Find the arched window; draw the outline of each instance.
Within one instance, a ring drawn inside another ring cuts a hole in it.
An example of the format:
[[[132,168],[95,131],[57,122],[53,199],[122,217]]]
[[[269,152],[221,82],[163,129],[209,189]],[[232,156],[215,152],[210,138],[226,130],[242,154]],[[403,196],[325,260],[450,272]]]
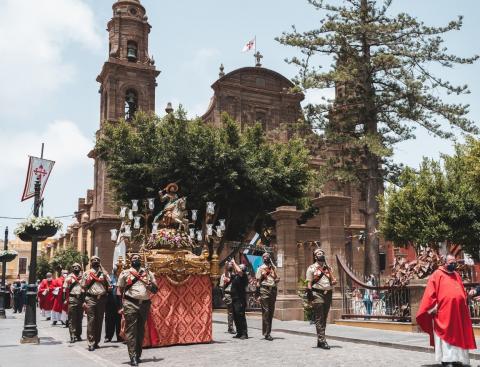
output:
[[[262,111],[258,111],[257,110],[255,119],[257,123],[261,123],[263,130],[266,131],[267,124],[266,117],[266,113]]]
[[[108,106],[109,108],[108,94],[109,93],[105,92],[104,97],[104,101],[103,110],[104,114],[103,119],[105,122],[108,118]]]
[[[125,100],[125,120],[128,121],[132,121],[133,118],[135,114],[138,109],[138,95],[136,91],[132,89],[128,89],[126,93]]]
[[[138,58],[138,47],[136,42],[132,41],[128,41],[127,44],[127,57],[128,61],[132,62],[136,62]]]

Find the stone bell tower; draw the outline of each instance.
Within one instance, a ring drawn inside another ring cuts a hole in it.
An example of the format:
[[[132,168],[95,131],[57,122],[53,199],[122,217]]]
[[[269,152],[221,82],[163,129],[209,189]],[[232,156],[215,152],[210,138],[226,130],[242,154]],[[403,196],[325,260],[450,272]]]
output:
[[[100,84],[100,127],[97,133],[97,137],[101,133],[103,126],[108,123],[114,123],[123,117],[127,121],[132,121],[136,111],[141,110],[152,113],[155,109],[155,99],[156,77],[161,73],[155,69],[153,57],[148,52],[150,26],[146,12],[139,0],[118,0],[112,5],[113,17],[108,23],[107,28],[109,35],[109,49],[108,60],[104,63],[101,73],[96,79]],[[93,200],[90,212],[90,223],[91,241],[88,251],[90,255],[97,253],[101,257],[106,268],[110,269],[113,256],[113,245],[110,239],[110,229],[117,228],[120,224],[116,211],[112,202],[112,194],[109,187],[105,163],[93,151],[88,155],[95,160],[94,169],[94,191]]]

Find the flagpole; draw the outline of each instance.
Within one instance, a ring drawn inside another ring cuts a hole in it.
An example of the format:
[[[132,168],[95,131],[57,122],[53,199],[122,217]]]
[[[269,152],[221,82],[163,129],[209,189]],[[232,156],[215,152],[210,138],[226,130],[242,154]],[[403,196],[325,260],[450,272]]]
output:
[[[257,50],[257,45],[256,34],[254,37],[254,59],[256,60],[256,56],[255,57]],[[256,61],[255,61],[254,65],[255,64],[256,67]]]

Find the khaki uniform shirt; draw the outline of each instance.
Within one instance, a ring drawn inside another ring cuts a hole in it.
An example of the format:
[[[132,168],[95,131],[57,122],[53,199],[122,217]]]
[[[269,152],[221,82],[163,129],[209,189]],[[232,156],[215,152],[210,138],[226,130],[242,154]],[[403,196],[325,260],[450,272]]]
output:
[[[81,281],[81,285],[86,291],[87,295],[89,294],[95,296],[100,296],[106,294],[109,286],[111,285],[111,280],[107,274],[102,273],[99,277],[94,269],[90,269],[84,273]],[[100,283],[92,278],[91,275],[95,275],[96,277],[100,279]],[[90,283],[93,282],[93,284]]]
[[[225,290],[227,292],[231,292],[231,283],[233,275],[232,273],[228,272],[226,276],[224,272],[221,276],[219,286]],[[229,278],[230,279],[229,282],[225,288],[225,278]]]
[[[272,286],[276,286],[276,282],[275,281],[277,278],[275,267],[268,268],[270,267],[264,264],[257,269],[256,276],[256,280],[260,281],[260,285],[272,287]]]
[[[320,290],[330,290],[333,288],[331,283],[331,279],[326,274],[322,275],[322,267],[318,263],[314,263],[308,267],[306,274],[306,280],[312,282],[312,288]],[[314,280],[316,277],[320,277],[320,280],[315,283],[314,284]],[[330,273],[332,271],[330,268]]]
[[[80,283],[82,278],[79,275],[78,278],[75,274],[71,273],[65,279],[63,285],[64,291],[65,291],[71,288],[69,295],[80,295],[82,292],[82,287]],[[71,285],[74,284],[73,286]]]
[[[137,272],[135,269],[131,268],[123,271],[120,275],[116,286],[125,289],[129,284],[133,284],[125,291],[125,295],[139,300],[148,300],[150,297],[149,292],[145,283],[150,284],[156,284],[156,280],[153,273],[142,268]],[[135,281],[136,277],[131,273],[133,272],[140,275],[141,280],[139,279]]]

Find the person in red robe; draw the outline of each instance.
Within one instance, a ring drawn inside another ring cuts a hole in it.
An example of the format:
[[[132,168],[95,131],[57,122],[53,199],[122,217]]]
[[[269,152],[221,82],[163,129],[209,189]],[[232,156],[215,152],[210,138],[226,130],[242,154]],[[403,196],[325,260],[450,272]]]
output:
[[[54,291],[53,289],[54,300],[52,312],[52,325],[56,325],[58,321],[65,325],[67,320],[67,314],[64,310],[63,291],[63,286],[65,278],[68,274],[68,271],[62,269],[61,276],[54,280]]]
[[[54,300],[54,294],[53,294],[55,286],[54,280],[52,278],[52,273],[47,273],[45,278],[40,282],[37,295],[39,300],[39,306],[41,310],[43,316],[45,316],[49,321],[51,318],[51,312],[53,308]]]
[[[457,261],[453,255],[448,255],[444,266],[439,267],[429,278],[416,318],[417,322],[421,329],[430,335],[430,345],[435,346],[435,359],[443,365],[449,366],[460,365],[469,365],[469,357],[468,350],[476,349],[476,345],[467,300],[467,294],[460,276],[455,270]]]

